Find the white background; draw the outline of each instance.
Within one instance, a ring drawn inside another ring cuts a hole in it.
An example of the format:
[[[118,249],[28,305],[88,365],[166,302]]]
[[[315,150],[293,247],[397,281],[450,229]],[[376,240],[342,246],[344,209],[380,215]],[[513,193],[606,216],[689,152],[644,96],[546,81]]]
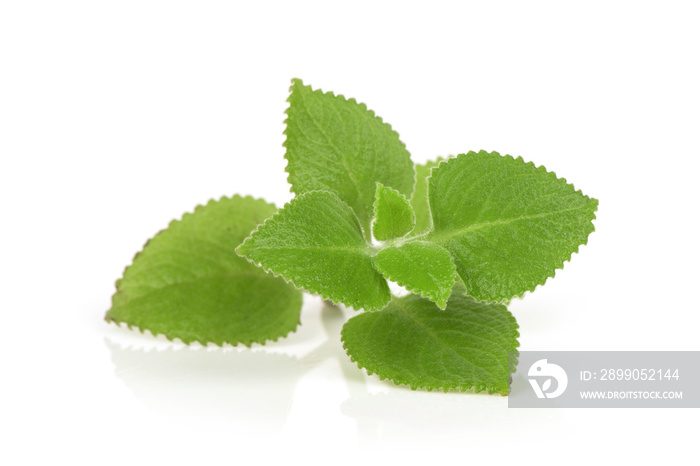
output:
[[[364,101],[398,131],[416,161],[478,149],[520,155],[555,172],[601,202],[595,231],[587,245],[550,282],[510,306],[521,326],[521,350],[698,350],[698,191],[700,108],[700,16],[696,2],[274,2],[140,1],[0,2],[0,352],[0,464],[53,464],[64,458],[74,464],[267,464],[275,460],[304,463],[385,462],[410,464],[448,458],[452,464],[591,463],[686,464],[697,459],[698,410],[514,410],[499,396],[412,392],[367,376],[346,359],[339,341],[339,326],[353,312],[322,311],[320,299],[307,295],[298,333],[273,345],[250,349],[190,348],[104,323],[115,280],[148,238],[200,202],[236,193],[263,197],[280,205],[291,198],[284,171],[282,130],[290,78]]]

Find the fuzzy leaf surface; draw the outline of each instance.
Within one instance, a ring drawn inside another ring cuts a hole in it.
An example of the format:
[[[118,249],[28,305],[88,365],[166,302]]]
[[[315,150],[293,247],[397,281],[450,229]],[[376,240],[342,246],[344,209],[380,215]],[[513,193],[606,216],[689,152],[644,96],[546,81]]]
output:
[[[462,154],[441,164],[433,170],[429,180],[430,206],[434,227],[427,239],[442,246],[452,254],[458,273],[466,285],[469,294],[480,300],[495,302],[502,302],[534,289],[561,268],[587,239],[594,228],[592,221],[595,217],[598,201],[582,194],[564,180],[540,167],[519,158],[481,151]]]
[[[351,99],[320,91],[304,85],[301,80],[295,79],[291,87],[286,121],[285,142],[288,178],[294,193],[299,194],[319,190],[333,192],[353,209],[359,219],[367,239],[369,240],[376,181],[392,187],[408,197],[412,193],[414,181],[414,169],[408,152],[395,131],[364,105]]]
[[[419,241],[414,241],[398,246],[389,247],[378,252],[374,259],[374,267],[387,278],[410,290],[435,302],[441,309],[445,308],[453,286],[455,282],[455,267],[452,257],[448,251],[436,244]]]
[[[385,279],[372,266],[370,249],[364,238],[362,229],[352,209],[333,193],[318,191],[299,195],[262,225],[236,250],[239,254],[299,287],[330,300],[358,309],[374,310],[383,308],[390,299],[389,289]]]
[[[436,166],[444,159],[439,157],[437,160],[415,165],[416,177],[415,187],[412,195],[411,202],[416,218],[416,224],[412,233],[413,237],[429,232],[432,226],[428,196],[428,179],[432,168]]]
[[[514,318],[503,305],[479,302],[465,295],[463,286],[456,285],[446,309],[441,310],[429,300],[413,295],[393,299],[383,311],[363,313],[350,319],[342,329],[341,336],[344,346],[351,359],[370,374],[377,373],[381,379],[391,379],[395,384],[409,385],[412,389],[445,390],[455,389],[462,391],[470,390],[507,395],[509,391],[509,378],[515,367],[513,357],[509,358],[509,353],[518,347],[518,326]]]
[[[259,343],[285,336],[298,326],[302,300],[301,293],[282,280],[267,274],[235,254],[234,250],[253,228],[275,212],[275,206],[259,199],[236,196],[208,203],[183,216],[181,220],[175,221],[149,241],[117,282],[117,291],[112,299],[112,306],[105,316],[106,321],[123,322],[155,334],[164,334],[168,339],[178,338],[185,342],[244,344]]]
[[[384,241],[404,236],[412,230],[415,224],[415,216],[412,208],[407,198],[396,190],[377,182],[376,195],[374,206],[374,221],[372,226],[374,237],[380,241]]]

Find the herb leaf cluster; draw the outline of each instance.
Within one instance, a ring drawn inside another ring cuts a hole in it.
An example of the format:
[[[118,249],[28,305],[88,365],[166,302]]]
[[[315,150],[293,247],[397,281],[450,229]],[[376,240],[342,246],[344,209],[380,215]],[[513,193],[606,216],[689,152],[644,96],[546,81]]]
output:
[[[507,395],[517,353],[518,325],[504,304],[542,284],[569,260],[591,233],[598,203],[543,167],[497,152],[470,152],[416,166],[396,132],[362,103],[306,86],[299,80],[292,80],[286,121],[285,140],[288,180],[295,198],[280,209],[259,199],[236,196],[213,201],[176,221],[149,241],[120,278],[106,319],[188,342],[249,345],[278,339],[295,330],[300,320],[302,290],[364,312],[348,320],[340,335],[350,358],[368,372],[415,389],[470,390]],[[414,293],[401,298],[390,295],[388,280]]]

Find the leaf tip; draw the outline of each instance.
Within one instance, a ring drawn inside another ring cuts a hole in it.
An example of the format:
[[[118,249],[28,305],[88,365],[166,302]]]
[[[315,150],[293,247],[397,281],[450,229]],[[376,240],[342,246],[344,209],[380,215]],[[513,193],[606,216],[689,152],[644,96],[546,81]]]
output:
[[[245,245],[246,245],[247,241],[247,239],[237,247],[233,251],[240,257],[246,257],[246,253],[247,253]]]
[[[291,81],[290,92],[296,87],[302,87],[300,88],[307,87],[304,84],[302,79],[300,78],[294,77],[296,78],[292,78]]]

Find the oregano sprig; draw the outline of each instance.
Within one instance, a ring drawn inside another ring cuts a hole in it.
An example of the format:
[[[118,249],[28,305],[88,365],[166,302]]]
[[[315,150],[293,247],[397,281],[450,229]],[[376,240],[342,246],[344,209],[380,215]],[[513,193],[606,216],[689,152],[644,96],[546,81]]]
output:
[[[522,159],[493,152],[471,152],[414,166],[397,133],[363,104],[345,97],[312,89],[295,78],[291,85],[284,142],[288,179],[297,197],[278,210],[261,200],[236,196],[202,205],[154,237],[123,274],[106,319],[188,342],[246,344],[280,338],[297,327],[302,290],[365,312],[349,320],[342,331],[344,345],[350,357],[369,372],[413,388],[471,390],[507,394],[517,346],[517,322],[502,304],[543,284],[588,240],[598,203],[555,174]],[[395,282],[414,294],[392,299],[387,281]]]

